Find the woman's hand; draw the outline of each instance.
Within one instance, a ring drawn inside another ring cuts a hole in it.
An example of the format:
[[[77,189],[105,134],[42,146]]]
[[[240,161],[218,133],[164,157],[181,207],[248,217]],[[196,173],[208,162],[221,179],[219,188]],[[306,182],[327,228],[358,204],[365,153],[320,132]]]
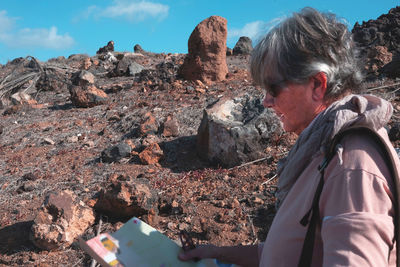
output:
[[[238,246],[225,246],[221,247],[209,244],[205,245],[200,245],[193,249],[185,252],[182,251],[178,256],[179,259],[183,261],[208,258],[217,259],[222,262],[232,263],[237,265],[249,267],[257,266],[259,265],[258,252],[258,245]]]
[[[216,258],[217,256],[217,251],[216,253],[217,248],[216,246],[209,244],[205,245],[199,245],[195,248],[191,250],[187,251],[182,251],[178,256],[179,259],[183,261],[195,260],[197,257],[197,259],[210,258]]]

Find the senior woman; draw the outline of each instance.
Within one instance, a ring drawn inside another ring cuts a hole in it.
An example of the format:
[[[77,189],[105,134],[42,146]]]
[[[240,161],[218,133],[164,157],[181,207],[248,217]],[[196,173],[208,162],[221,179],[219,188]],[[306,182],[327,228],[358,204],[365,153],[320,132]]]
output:
[[[371,95],[357,95],[362,80],[350,34],[346,26],[337,20],[334,15],[321,13],[311,8],[304,8],[272,29],[255,48],[251,60],[251,71],[254,81],[264,87],[266,91],[264,106],[275,111],[286,131],[297,133],[298,139],[286,158],[281,161],[278,167],[279,175],[277,197],[278,210],[265,241],[257,246],[242,246],[222,247],[203,245],[179,255],[182,260],[197,258],[214,258],[244,266],[298,266],[307,230],[300,222],[309,211],[321,177],[319,167],[324,160],[333,138],[337,133],[347,128],[357,126],[367,126],[382,137],[395,161],[395,169],[399,166],[397,155],[389,141],[384,127],[392,116],[392,107],[387,101]],[[381,148],[369,135],[358,132],[345,135],[335,151],[324,172],[322,190],[315,210],[319,213],[311,259],[311,266],[396,266],[394,218],[395,210],[393,176]]]

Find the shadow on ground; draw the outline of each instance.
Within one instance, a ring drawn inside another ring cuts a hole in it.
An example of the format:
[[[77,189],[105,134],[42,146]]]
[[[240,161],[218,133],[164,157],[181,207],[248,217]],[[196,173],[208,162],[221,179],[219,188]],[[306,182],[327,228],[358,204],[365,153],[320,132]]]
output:
[[[23,222],[19,222],[12,225],[7,226],[0,229],[0,254],[4,254],[9,255],[21,251],[31,250],[29,251],[36,250],[36,249],[29,239],[29,235],[30,231],[33,221],[25,221]]]
[[[171,169],[173,172],[177,173],[209,168],[217,167],[208,162],[203,160],[198,156],[196,148],[196,135],[180,137],[171,141],[163,142],[160,146],[164,153],[164,159],[161,163],[162,167]]]

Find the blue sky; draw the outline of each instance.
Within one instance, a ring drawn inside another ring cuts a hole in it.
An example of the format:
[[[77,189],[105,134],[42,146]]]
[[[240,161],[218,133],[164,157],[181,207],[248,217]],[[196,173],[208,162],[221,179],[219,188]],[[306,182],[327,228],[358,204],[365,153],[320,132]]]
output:
[[[226,0],[105,0],[0,0],[0,63],[3,64],[17,57],[33,56],[43,61],[53,57],[62,56],[67,57],[72,54],[83,53],[94,55],[99,47],[103,46],[110,40],[115,41],[115,51],[133,51],[134,44],[140,44],[144,50],[160,53],[187,53],[187,41],[195,26],[203,20],[213,15],[220,15],[228,20],[228,36],[227,45],[232,48],[240,36],[249,36],[254,40],[270,26],[277,18],[281,18],[306,6],[310,6],[322,11],[331,11],[347,21],[351,30],[355,23],[375,19],[400,3],[396,0],[333,0],[329,1],[275,0],[250,0],[246,1]]]

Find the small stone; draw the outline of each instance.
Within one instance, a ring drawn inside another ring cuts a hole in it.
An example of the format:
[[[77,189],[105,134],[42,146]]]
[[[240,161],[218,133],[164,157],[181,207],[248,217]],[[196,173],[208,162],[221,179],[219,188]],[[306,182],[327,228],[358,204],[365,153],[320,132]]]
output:
[[[69,136],[71,137],[67,137],[67,142],[70,143],[74,143],[78,142],[78,136]]]
[[[86,141],[83,145],[83,146],[91,148],[95,146],[94,141],[90,140]]]
[[[88,56],[86,59],[85,58],[82,64],[82,68],[85,70],[88,70],[91,66],[92,65],[91,60]]]
[[[163,152],[157,143],[155,143],[145,148],[139,155],[139,157],[142,163],[148,165],[155,164],[159,162],[163,156]]]
[[[132,149],[128,144],[124,143],[120,143],[120,144],[113,146],[109,147],[103,151],[101,157],[103,162],[105,162],[109,163],[117,161],[125,157],[129,157],[131,154]]]
[[[55,142],[49,138],[44,138],[43,141],[43,143],[53,145],[55,144]]]
[[[171,116],[168,116],[166,121],[164,122],[163,133],[163,134],[165,137],[174,136],[174,137],[179,135],[179,125],[177,120]]]
[[[178,226],[178,229],[182,231],[183,230],[189,229],[187,228],[189,227],[188,224],[184,223],[180,223]]]
[[[179,203],[175,200],[173,200],[171,204],[172,207],[175,208],[179,207]]]
[[[168,229],[172,230],[176,230],[177,226],[177,224],[173,222],[169,222],[167,225]]]
[[[254,197],[252,200],[253,203],[256,204],[263,204],[264,202],[261,198],[257,197]]]
[[[141,135],[153,134],[158,132],[158,124],[154,116],[149,112],[147,112],[144,116],[144,120],[142,124],[140,126],[140,131]]]

